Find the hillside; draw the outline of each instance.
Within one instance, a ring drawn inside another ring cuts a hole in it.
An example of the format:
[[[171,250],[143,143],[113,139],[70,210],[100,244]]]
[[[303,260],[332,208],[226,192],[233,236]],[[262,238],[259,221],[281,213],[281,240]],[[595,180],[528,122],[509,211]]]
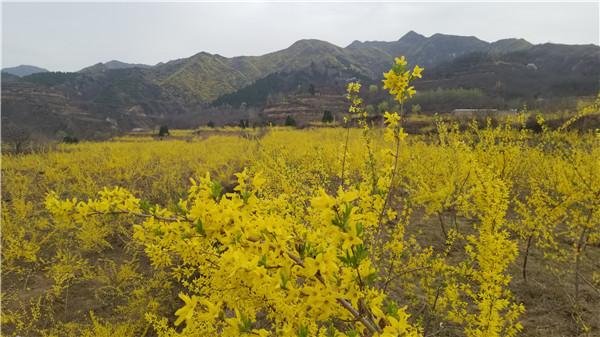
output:
[[[489,43],[472,36],[458,36],[437,34],[427,37],[411,31],[395,41],[356,41],[343,48],[327,42],[313,39],[297,41],[288,48],[259,56],[241,56],[229,58],[204,52],[153,66],[112,61],[87,67],[76,73],[46,72],[30,74],[22,77],[3,76],[2,108],[5,119],[11,122],[16,116],[29,114],[33,111],[82,111],[99,120],[113,119],[119,122],[110,127],[124,131],[143,120],[147,123],[179,115],[200,114],[210,105],[238,108],[243,104],[263,109],[269,98],[277,97],[279,102],[306,94],[309,87],[328,95],[341,95],[348,80],[359,80],[365,84],[379,84],[382,74],[398,55],[405,55],[412,64],[419,64],[426,68],[426,79],[417,83],[418,90],[433,90],[439,88],[472,88],[480,90],[490,97],[501,100],[514,100],[541,99],[556,96],[575,96],[594,95],[598,90],[598,80],[600,73],[600,47],[593,45],[582,46],[549,44],[533,45],[522,39],[506,39]],[[45,91],[54,92],[64,98],[58,102],[38,94]],[[14,119],[20,123],[30,123],[27,127],[36,129],[41,120]],[[75,132],[80,127],[70,127],[64,132]]]
[[[172,61],[155,67],[150,71],[155,81],[171,92],[177,92],[190,99],[190,103],[210,102],[225,94],[231,93],[273,73],[294,71],[306,68],[310,66],[317,66],[344,71],[353,71],[372,78],[379,75],[369,64],[354,56],[352,52],[324,41],[316,40],[300,40],[293,44],[289,48],[260,56],[244,56],[228,58],[219,55],[202,52],[189,58]],[[370,55],[370,59],[377,58]]]
[[[479,88],[490,95],[502,97],[507,99],[518,98],[547,98],[553,96],[577,96],[594,95],[599,91],[600,57],[598,46],[590,45],[572,46],[553,44],[542,44],[498,55],[487,53],[475,53],[466,55],[434,67],[428,71],[426,79],[418,83],[421,89],[451,88]]]

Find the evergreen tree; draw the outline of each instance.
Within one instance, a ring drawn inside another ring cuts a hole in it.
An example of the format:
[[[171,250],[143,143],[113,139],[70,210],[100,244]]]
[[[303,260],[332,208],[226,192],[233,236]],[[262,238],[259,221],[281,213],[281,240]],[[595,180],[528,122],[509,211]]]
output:
[[[289,114],[286,118],[285,122],[285,126],[296,126],[296,122],[294,118],[290,115]]]
[[[325,110],[323,114],[322,121],[324,123],[329,123],[333,122],[333,115],[331,111],[327,110]]]
[[[161,127],[160,125],[158,136],[161,137],[167,136],[170,135],[168,127],[169,126],[163,125]]]

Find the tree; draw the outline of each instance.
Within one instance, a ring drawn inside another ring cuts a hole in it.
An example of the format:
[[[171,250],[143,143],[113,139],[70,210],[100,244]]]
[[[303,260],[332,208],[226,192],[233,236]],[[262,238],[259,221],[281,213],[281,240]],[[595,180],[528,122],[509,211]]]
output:
[[[16,154],[24,152],[24,148],[30,143],[31,139],[31,132],[27,129],[20,127],[13,123],[9,123],[11,124],[7,124],[5,128],[3,128],[2,136],[3,140],[10,144],[14,145],[14,150]]]
[[[413,114],[417,114],[421,112],[421,106],[418,104],[414,104],[416,105],[412,105],[411,110],[411,111]]]
[[[160,125],[158,136],[161,137],[167,136],[170,135],[168,127],[169,126],[163,125],[161,127]]]
[[[66,135],[68,136],[63,137],[63,143],[70,144],[74,144],[79,142],[77,141],[79,141],[77,137]]]
[[[333,122],[333,115],[331,111],[327,110],[325,110],[323,114],[322,121],[324,123],[329,123]]]
[[[289,114],[286,118],[285,122],[285,126],[296,126],[296,122],[294,118],[290,115]]]
[[[249,127],[249,120],[245,119],[247,120],[241,119],[239,125],[240,128],[244,129],[248,127]]]
[[[309,93],[313,96],[315,95],[316,89],[315,91],[315,86],[312,84],[310,84],[308,90]]]
[[[380,112],[384,112],[388,110],[389,108],[389,103],[386,101],[382,101],[384,102],[379,103],[377,107],[378,111]]]
[[[369,87],[369,92],[370,94],[374,94],[378,92],[379,89],[377,85],[373,84],[372,83]]]

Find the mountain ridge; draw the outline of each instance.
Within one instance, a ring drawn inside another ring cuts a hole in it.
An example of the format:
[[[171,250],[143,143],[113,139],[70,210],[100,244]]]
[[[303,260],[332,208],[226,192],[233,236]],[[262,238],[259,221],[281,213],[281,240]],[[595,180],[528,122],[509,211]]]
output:
[[[253,58],[260,57],[286,50],[306,41],[312,41],[319,42],[340,48],[346,49],[364,44],[404,42],[415,42],[415,40],[423,40],[443,38],[463,38],[474,39],[490,45],[495,45],[503,42],[514,41],[518,41],[530,46],[546,44],[573,46],[593,46],[597,47],[600,45],[594,44],[570,44],[551,42],[547,42],[534,44],[522,38],[504,38],[489,42],[478,38],[474,35],[469,36],[440,33],[435,33],[428,37],[412,30],[410,30],[395,41],[369,40],[362,41],[356,40],[344,47],[339,46],[333,43],[324,40],[313,38],[301,39],[294,42],[286,48],[258,55],[240,55],[228,57],[223,56],[217,53],[213,54],[205,51],[201,51],[191,56],[167,61],[162,61],[154,65],[139,63],[129,63],[116,60],[112,60],[105,62],[100,62],[83,68],[75,72],[82,72],[96,66],[103,66],[107,69],[121,69],[137,67],[142,68],[150,68],[162,66],[169,63],[189,59],[201,54],[220,57],[229,59],[242,58]],[[44,68],[31,65],[18,65],[20,66],[2,68],[2,72],[14,74],[9,71],[14,68],[25,67],[31,67],[39,69],[39,72],[51,72]],[[28,75],[16,75],[21,77]],[[57,71],[61,73],[66,71]]]
[[[383,74],[393,63],[394,57],[405,55],[411,64],[418,64],[425,67],[426,79],[418,83],[418,89],[432,90],[438,88],[473,87],[495,97],[526,99],[554,95],[562,87],[569,88],[565,92],[575,95],[587,95],[599,88],[594,78],[600,70],[600,47],[593,45],[532,44],[525,40],[516,38],[487,42],[472,36],[434,34],[428,37],[411,31],[394,41],[355,41],[344,47],[316,39],[304,39],[296,41],[287,48],[256,56],[243,56],[229,57],[203,52],[151,66],[113,61],[97,64],[73,73],[47,72],[32,74],[18,78],[3,76],[2,108],[3,118],[24,121],[22,117],[33,111],[46,118],[58,121],[71,118],[69,111],[84,112],[101,120],[117,120],[119,130],[137,124],[140,120],[199,113],[215,102],[236,107],[249,100],[260,109],[270,96],[302,92],[306,93],[310,85],[329,95],[343,95],[343,87],[348,80],[359,79],[364,83],[378,84]],[[64,98],[52,101],[45,93]],[[498,90],[496,86],[516,88],[514,90]],[[254,93],[260,99],[251,99]]]

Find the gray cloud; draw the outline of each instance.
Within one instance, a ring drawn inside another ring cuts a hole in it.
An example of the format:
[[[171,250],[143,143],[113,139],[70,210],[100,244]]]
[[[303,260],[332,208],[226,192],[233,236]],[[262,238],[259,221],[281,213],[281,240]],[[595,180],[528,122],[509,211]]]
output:
[[[599,43],[599,3],[508,3],[245,3],[2,3],[2,66],[32,64],[53,70],[74,71],[95,63],[116,59],[126,62],[153,64],[187,56],[203,51],[229,56],[246,55],[258,55],[285,48],[297,40],[304,38],[318,38],[344,47],[354,40],[395,40],[411,29],[428,36],[435,33],[473,35],[489,42],[510,37],[522,37],[533,43],[549,42],[575,44]]]

